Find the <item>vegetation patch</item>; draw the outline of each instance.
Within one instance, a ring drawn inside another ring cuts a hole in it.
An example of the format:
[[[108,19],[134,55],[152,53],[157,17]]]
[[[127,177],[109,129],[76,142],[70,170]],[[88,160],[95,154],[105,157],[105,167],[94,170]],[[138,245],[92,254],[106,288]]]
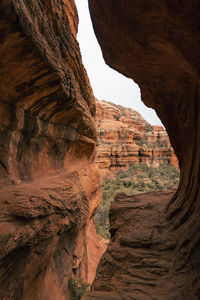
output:
[[[89,291],[90,284],[83,282],[83,281],[72,278],[70,278],[68,282],[69,289],[70,293],[70,300],[80,300],[83,295],[88,291]]]
[[[96,229],[99,234],[105,238],[110,238],[109,227],[110,227],[109,220],[109,211],[112,201],[114,201],[114,196],[119,192],[123,192],[128,195],[132,195],[141,193],[145,192],[156,191],[160,191],[169,189],[173,188],[177,188],[179,181],[180,174],[178,169],[172,165],[166,164],[162,164],[158,167],[153,167],[143,163],[137,164],[131,163],[129,168],[126,171],[120,170],[117,174],[115,179],[106,177],[103,182],[102,187],[102,200],[98,212],[95,217]]]
[[[143,138],[142,138],[138,140],[135,141],[135,143],[139,146],[145,146],[149,148],[171,148],[171,146],[168,146],[167,141],[163,140],[161,140],[158,138],[156,142],[149,142],[147,138],[145,137]]]

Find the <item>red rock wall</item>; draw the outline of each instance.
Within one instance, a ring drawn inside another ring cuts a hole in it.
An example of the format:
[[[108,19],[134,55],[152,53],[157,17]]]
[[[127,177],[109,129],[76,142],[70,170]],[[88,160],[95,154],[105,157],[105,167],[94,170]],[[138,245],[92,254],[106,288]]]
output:
[[[145,291],[142,289],[132,290],[131,297],[139,299],[150,299],[162,281],[162,294],[155,295],[154,299],[199,299],[200,293],[199,265],[200,225],[199,211],[200,205],[199,173],[200,159],[200,130],[199,117],[200,113],[199,96],[199,54],[200,34],[199,30],[200,10],[200,3],[196,0],[188,1],[154,0],[144,1],[138,0],[134,1],[128,0],[123,1],[115,0],[100,1],[96,0],[89,0],[91,14],[95,30],[107,64],[114,68],[126,76],[135,80],[140,86],[143,101],[150,107],[154,108],[165,127],[168,133],[171,142],[179,161],[181,176],[179,188],[172,198],[170,196],[163,211],[165,227],[169,228],[169,232],[175,241],[175,245],[164,250],[161,256],[164,262],[165,254],[171,252],[170,259],[174,264],[168,266],[164,273],[156,272],[156,264],[160,265],[157,259],[151,262],[149,270],[155,281],[153,285],[148,283]],[[134,244],[134,235],[132,247],[141,248],[146,253],[152,254],[150,248],[145,248],[144,243]],[[144,267],[144,261],[140,260],[137,268],[144,268],[143,278],[148,268],[148,264]],[[151,214],[157,216],[156,210],[152,207]],[[160,243],[166,243],[159,238],[157,249],[159,249]],[[109,286],[109,290],[115,290],[112,282]],[[117,294],[118,299],[124,299],[122,295]],[[113,247],[117,237],[113,236]],[[103,275],[103,268],[98,271]],[[103,291],[103,280],[100,290]],[[178,274],[176,282],[173,280]],[[123,232],[126,236],[127,229]],[[176,292],[175,298],[172,291]]]
[[[121,169],[127,169],[132,161],[137,164],[140,162],[147,163],[148,165],[159,166],[159,164],[166,163],[174,165],[178,168],[178,162],[170,143],[167,133],[162,126],[152,126],[143,119],[140,114],[131,109],[108,102],[104,101],[97,101],[97,116],[99,135],[99,142],[96,160],[95,160],[99,166],[103,176],[108,174],[110,175],[114,174]],[[137,141],[146,141],[147,144],[138,145]],[[159,146],[159,143],[167,146]]]
[[[24,0],[14,1],[1,0],[0,5],[0,54],[1,58],[0,79],[0,296],[1,300],[18,299],[34,299],[63,300],[69,299],[68,279],[76,275],[84,281],[88,279],[88,263],[86,237],[91,219],[101,199],[100,180],[98,170],[93,161],[96,150],[97,133],[95,119],[95,103],[92,91],[84,68],[82,64],[79,47],[75,37],[77,32],[78,20],[77,12],[73,1],[35,0]],[[78,264],[75,253],[80,252]],[[78,243],[79,238],[83,240],[83,245]]]

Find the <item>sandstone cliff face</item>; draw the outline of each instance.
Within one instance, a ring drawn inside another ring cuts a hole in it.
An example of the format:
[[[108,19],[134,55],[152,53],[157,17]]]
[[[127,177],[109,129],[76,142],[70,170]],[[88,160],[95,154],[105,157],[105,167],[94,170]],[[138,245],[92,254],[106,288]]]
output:
[[[110,0],[106,1],[89,0],[90,8],[95,31],[102,49],[105,60],[109,65],[130,78],[134,79],[140,86],[143,100],[148,106],[154,108],[168,132],[171,143],[179,160],[181,175],[179,188],[173,196],[168,195],[168,200],[162,210],[163,214],[162,226],[164,223],[173,237],[173,245],[160,251],[160,263],[156,260],[149,265],[150,276],[154,281],[147,284],[145,290],[140,288],[136,290],[132,289],[131,285],[126,288],[126,293],[132,295],[127,298],[122,295],[117,295],[119,299],[199,299],[200,293],[199,265],[200,225],[199,211],[200,203],[199,175],[200,153],[199,94],[199,54],[200,34],[199,30],[200,8],[200,2],[195,0],[191,1],[133,1],[129,0],[121,1]],[[122,243],[121,246],[125,247],[131,245],[137,250],[133,260],[138,262],[138,267],[133,270],[132,276],[137,276],[137,269],[144,270],[141,280],[149,281],[145,279],[148,265],[137,257],[137,253],[142,248],[144,254],[153,259],[151,246],[146,246],[144,242],[136,243],[133,235],[128,243]],[[111,280],[114,272],[107,273],[106,266],[111,261],[112,268],[120,268],[116,252],[117,263],[114,265],[108,256],[97,272],[110,282],[109,290],[113,291],[116,284]],[[125,272],[114,280],[123,285],[123,281],[130,282]],[[98,297],[100,283],[97,276],[97,281],[94,285],[96,291],[90,297]],[[161,244],[167,245],[167,241],[162,240],[159,233],[156,248],[159,252]],[[117,230],[113,235],[112,244],[109,249],[113,250],[117,236]],[[162,277],[162,294],[155,294]],[[165,275],[158,272],[166,261]],[[157,213],[153,205],[151,212],[152,217],[156,219]],[[126,238],[127,228],[124,228],[122,235]],[[176,282],[174,278],[175,273],[182,277],[178,277]],[[150,239],[144,236],[144,241]],[[176,297],[172,294],[176,290]],[[169,260],[174,263],[169,265]],[[104,299],[109,299],[106,295]],[[150,238],[153,243],[153,237]]]
[[[140,114],[131,109],[105,101],[97,101],[97,116],[99,135],[99,142],[96,161],[104,175],[109,173],[111,175],[120,170],[128,168],[131,162],[138,163],[142,162],[154,166],[159,166],[159,164],[165,163],[174,165],[178,168],[178,162],[170,143],[167,133],[162,126],[152,126],[142,118]]]
[[[88,263],[86,239],[90,226],[90,221],[101,198],[99,172],[93,160],[96,150],[97,134],[95,120],[95,103],[92,91],[84,68],[82,64],[79,48],[75,37],[77,32],[78,18],[76,8],[73,0],[46,1],[24,0],[14,1],[1,0],[0,5],[0,53],[1,57],[0,80],[0,238],[0,298],[5,300],[14,299],[43,299],[54,300],[69,299],[68,284],[68,278],[75,276],[85,281],[88,277]]]

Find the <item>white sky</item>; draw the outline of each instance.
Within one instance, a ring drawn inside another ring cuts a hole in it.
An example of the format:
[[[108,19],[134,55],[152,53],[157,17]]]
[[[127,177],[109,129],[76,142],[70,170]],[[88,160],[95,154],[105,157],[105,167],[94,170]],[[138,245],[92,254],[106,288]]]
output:
[[[129,79],[124,76],[106,65],[102,55],[102,53],[94,33],[92,25],[88,8],[88,0],[75,0],[79,15],[79,27],[78,34],[77,38],[79,42],[82,56],[83,63],[87,71],[90,81],[92,87],[94,92],[95,97],[100,100],[105,100],[131,108],[139,112],[147,121],[153,125],[158,125],[162,124],[156,114],[154,110],[149,108],[145,106],[143,102],[141,101],[140,90],[137,84],[131,79]]]

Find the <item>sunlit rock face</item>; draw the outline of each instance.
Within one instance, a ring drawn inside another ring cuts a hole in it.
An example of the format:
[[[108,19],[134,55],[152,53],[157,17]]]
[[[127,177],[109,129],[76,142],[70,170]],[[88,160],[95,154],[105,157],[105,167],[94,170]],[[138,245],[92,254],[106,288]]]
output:
[[[131,163],[144,163],[150,166],[157,167],[161,164],[166,164],[173,165],[178,168],[178,161],[171,145],[166,130],[161,126],[152,126],[137,112],[131,109],[106,101],[97,101],[97,108],[96,113],[98,125],[99,137],[99,141],[97,155],[95,160],[99,166],[103,176],[107,175],[114,176],[120,170],[127,169]]]
[[[105,61],[112,67],[130,78],[134,79],[140,86],[143,100],[148,106],[154,108],[168,132],[171,143],[178,158],[181,171],[181,178],[179,188],[172,198],[170,194],[163,209],[164,215],[163,224],[165,223],[173,237],[174,245],[163,251],[162,259],[164,259],[167,251],[171,253],[170,260],[174,263],[168,267],[164,273],[154,273],[158,260],[153,261],[150,265],[155,282],[144,290],[132,291],[131,297],[125,299],[151,299],[153,294],[155,299],[199,299],[200,293],[199,267],[200,223],[199,213],[200,209],[199,169],[200,163],[200,132],[199,77],[199,55],[200,35],[199,31],[200,9],[200,4],[198,0],[190,1],[153,1],[109,0],[105,1],[89,0],[90,9],[95,31],[104,55]],[[102,286],[97,275],[97,281],[94,285],[98,298],[99,292],[105,293],[103,286],[103,280],[109,280],[103,277],[105,262],[98,271],[102,276]],[[142,260],[137,264],[144,270],[142,279],[145,279],[147,269]],[[162,280],[162,297],[154,293]],[[114,290],[114,284],[110,281],[109,290]],[[113,244],[117,232],[113,234]],[[151,251],[147,248],[143,247],[145,252]],[[159,249],[161,240],[159,240],[157,249]],[[116,280],[120,281],[123,279],[119,276]],[[131,289],[127,287],[126,291],[130,293]],[[155,208],[151,212],[157,214]],[[173,279],[178,275],[176,283]],[[173,290],[177,294],[174,298]]]
[[[75,276],[85,281],[88,279],[88,263],[86,239],[92,218],[101,198],[99,172],[93,161],[96,150],[97,133],[95,119],[95,103],[92,91],[84,68],[82,64],[80,52],[76,37],[78,18],[74,0],[58,1],[21,0],[13,1],[1,0],[0,5],[0,52],[1,58],[0,79],[0,296],[1,300],[18,299],[37,299],[60,300],[69,299],[68,278]]]

